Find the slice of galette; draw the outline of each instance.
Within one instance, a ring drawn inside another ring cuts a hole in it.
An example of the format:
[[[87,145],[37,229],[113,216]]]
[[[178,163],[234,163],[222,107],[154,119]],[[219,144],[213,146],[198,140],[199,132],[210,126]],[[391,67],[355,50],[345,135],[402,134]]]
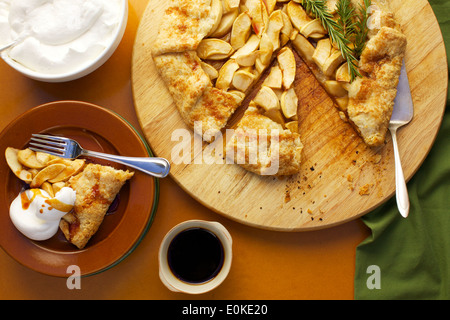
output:
[[[110,206],[126,181],[130,179],[135,173],[97,164],[88,164],[81,173],[71,178],[68,183],[71,188],[76,191],[76,200],[74,210],[63,217],[60,223],[60,228],[68,241],[80,249],[83,249],[91,238],[98,230]]]
[[[259,175],[283,176],[296,174],[300,171],[301,165],[301,157],[303,146],[301,142],[300,135],[296,132],[284,128],[282,124],[278,123],[265,115],[265,110],[251,103],[238,124],[231,138],[227,141],[226,153],[228,158],[245,169]]]

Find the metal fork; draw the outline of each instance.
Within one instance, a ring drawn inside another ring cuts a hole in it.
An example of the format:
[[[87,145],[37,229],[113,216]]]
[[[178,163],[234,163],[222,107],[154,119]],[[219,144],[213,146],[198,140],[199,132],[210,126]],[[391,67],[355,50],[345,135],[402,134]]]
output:
[[[83,149],[77,141],[68,138],[57,136],[38,134],[32,134],[32,137],[30,141],[30,149],[37,152],[42,152],[57,156],[64,158],[73,159],[77,158],[81,156],[92,157],[111,161],[125,165],[141,171],[157,178],[163,178],[167,176],[170,170],[170,165],[167,159],[154,157],[127,157],[107,154]]]

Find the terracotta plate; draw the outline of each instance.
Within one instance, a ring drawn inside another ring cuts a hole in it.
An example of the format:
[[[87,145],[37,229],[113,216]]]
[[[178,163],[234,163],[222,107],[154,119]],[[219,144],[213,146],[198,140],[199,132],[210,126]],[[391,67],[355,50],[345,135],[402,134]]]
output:
[[[85,148],[97,151],[130,156],[152,156],[148,146],[131,125],[118,115],[104,108],[87,103],[72,101],[63,101],[46,104],[32,109],[12,122],[0,135],[0,175],[2,179],[0,186],[0,244],[5,251],[20,263],[34,270],[48,275],[64,277],[71,275],[66,269],[73,264],[79,266],[82,275],[93,275],[114,266],[130,254],[143,238],[152,223],[156,210],[159,195],[158,180],[137,171],[133,178],[125,184],[104,220],[99,230],[82,251],[67,242],[60,231],[52,239],[42,242],[32,241],[21,234],[13,225],[9,217],[9,205],[24,186],[10,170],[3,155],[5,149],[9,146],[20,149],[26,147],[32,133],[45,132],[55,134],[62,134],[79,141]],[[89,159],[88,161],[109,165],[124,169],[119,165]]]

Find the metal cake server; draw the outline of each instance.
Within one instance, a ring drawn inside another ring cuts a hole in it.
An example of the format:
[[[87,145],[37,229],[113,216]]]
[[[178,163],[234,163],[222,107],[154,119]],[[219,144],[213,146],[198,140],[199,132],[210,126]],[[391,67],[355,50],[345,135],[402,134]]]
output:
[[[399,80],[397,96],[395,97],[393,113],[390,121],[389,128],[391,134],[394,149],[395,165],[396,196],[397,205],[400,213],[404,218],[408,217],[410,205],[408,193],[401,163],[396,133],[398,128],[407,124],[412,120],[414,112],[413,108],[413,104],[409,82],[404,61],[403,63]]]

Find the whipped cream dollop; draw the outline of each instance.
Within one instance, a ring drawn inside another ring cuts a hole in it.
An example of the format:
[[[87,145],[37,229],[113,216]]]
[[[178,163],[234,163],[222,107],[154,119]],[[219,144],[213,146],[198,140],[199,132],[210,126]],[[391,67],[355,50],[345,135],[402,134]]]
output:
[[[72,188],[64,187],[52,197],[45,191],[41,189],[29,189],[20,193],[10,205],[10,217],[13,223],[18,230],[27,237],[33,240],[41,241],[49,239],[57,233],[60,221],[63,216],[72,210],[76,199],[76,193]]]
[[[90,62],[99,56],[107,47],[119,26],[121,18],[121,0],[0,0],[0,44],[3,45],[19,38],[19,43],[6,52],[10,58],[34,71],[49,74],[58,74],[71,72]]]

